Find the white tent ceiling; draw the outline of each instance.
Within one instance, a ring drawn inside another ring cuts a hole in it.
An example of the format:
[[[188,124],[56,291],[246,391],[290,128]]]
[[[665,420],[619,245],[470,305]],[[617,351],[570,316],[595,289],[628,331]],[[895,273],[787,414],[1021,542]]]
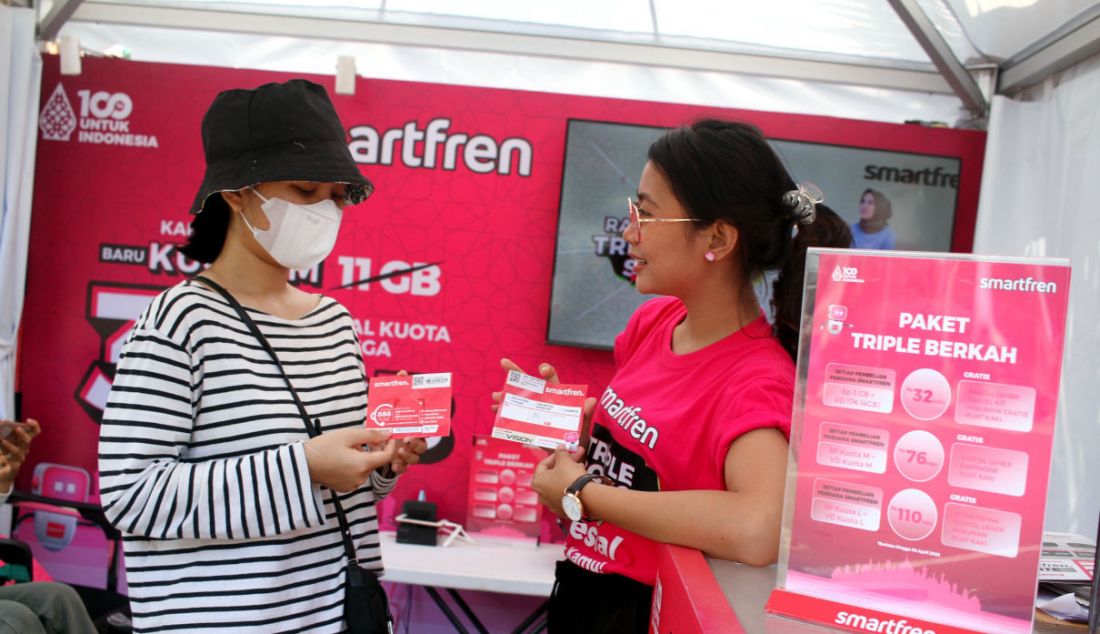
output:
[[[232,3],[209,0],[116,0],[109,2],[87,0],[77,20],[93,17],[98,7],[139,8],[167,7],[240,14],[296,16],[350,22],[377,22],[410,25],[457,27],[500,32],[570,36],[596,40],[679,43],[693,48],[766,52],[791,55],[824,56],[928,64],[929,60],[885,0],[773,0],[769,2],[716,2],[712,0],[562,0],[552,3],[517,2],[498,0],[468,0],[459,4],[448,0],[238,0]],[[963,63],[1005,61],[1097,5],[1096,0],[918,0],[920,5]],[[46,11],[58,2],[42,2]]]
[[[507,0],[240,0],[231,3],[205,0],[36,0],[42,36],[48,40],[60,33],[74,35],[92,52],[117,45],[132,51],[132,59],[324,73],[332,73],[336,54],[354,55],[364,75],[430,79],[409,69],[408,57],[454,53],[458,56],[433,59],[438,66],[478,64],[500,54],[551,63],[567,61],[765,78],[886,90],[891,102],[905,101],[896,91],[920,94],[933,118],[955,120],[936,98],[954,94],[953,109],[961,104],[979,119],[992,92],[1012,93],[1100,50],[1100,0],[620,0],[559,0],[550,3]],[[508,83],[511,75],[544,72],[511,66],[502,81],[500,69],[487,62],[485,76],[443,77],[439,80],[503,87],[532,88],[530,78]],[[648,97],[640,86],[635,97],[668,100],[667,94]],[[562,87],[544,89],[586,93],[585,88]],[[398,57],[401,73],[384,69]]]

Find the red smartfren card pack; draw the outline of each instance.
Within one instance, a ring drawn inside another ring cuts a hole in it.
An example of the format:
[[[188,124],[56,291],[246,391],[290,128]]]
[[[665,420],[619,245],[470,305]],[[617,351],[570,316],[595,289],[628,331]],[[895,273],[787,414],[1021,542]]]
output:
[[[570,385],[549,383],[542,379],[511,370],[506,380],[491,437],[554,449],[562,447],[572,450],[578,447],[583,414],[583,407],[588,385]]]
[[[452,376],[450,372],[417,375],[370,377],[366,428],[391,429],[394,438],[446,436],[450,434],[452,387]]]

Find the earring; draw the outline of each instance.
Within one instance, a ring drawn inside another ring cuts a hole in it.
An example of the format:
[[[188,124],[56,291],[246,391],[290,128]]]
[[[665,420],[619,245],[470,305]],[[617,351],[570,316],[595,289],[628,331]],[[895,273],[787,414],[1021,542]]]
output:
[[[713,262],[716,260],[716,256],[714,252],[712,251],[707,251],[704,256],[707,261],[709,262]]]

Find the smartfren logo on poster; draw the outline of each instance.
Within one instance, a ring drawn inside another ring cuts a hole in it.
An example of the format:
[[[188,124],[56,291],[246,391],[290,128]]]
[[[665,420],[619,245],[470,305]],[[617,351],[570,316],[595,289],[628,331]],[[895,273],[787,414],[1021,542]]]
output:
[[[39,122],[44,140],[70,141],[73,132],[78,130],[77,141],[83,143],[149,148],[159,148],[156,135],[131,132],[129,118],[133,111],[133,100],[125,93],[111,93],[104,91],[81,90],[76,93],[79,100],[79,117],[62,85],[58,84],[41,111]]]

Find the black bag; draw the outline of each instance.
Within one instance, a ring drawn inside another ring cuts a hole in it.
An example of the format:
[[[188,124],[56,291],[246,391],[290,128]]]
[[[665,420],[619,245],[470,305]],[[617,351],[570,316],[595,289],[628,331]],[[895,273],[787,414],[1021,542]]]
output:
[[[393,634],[392,620],[387,597],[375,573],[359,566],[346,517],[336,493],[330,490],[329,494],[337,516],[346,556],[344,614],[349,634]],[[194,280],[204,284],[221,295],[235,309],[239,316],[270,356],[279,370],[302,418],[308,434],[311,438],[320,434],[320,421],[316,419],[311,420],[272,348],[245,310],[228,291],[208,278],[197,275]]]
[[[349,634],[385,633],[392,634],[392,620],[386,595],[375,574],[371,571],[360,568],[357,564],[349,561],[346,572],[345,598],[344,611]]]

